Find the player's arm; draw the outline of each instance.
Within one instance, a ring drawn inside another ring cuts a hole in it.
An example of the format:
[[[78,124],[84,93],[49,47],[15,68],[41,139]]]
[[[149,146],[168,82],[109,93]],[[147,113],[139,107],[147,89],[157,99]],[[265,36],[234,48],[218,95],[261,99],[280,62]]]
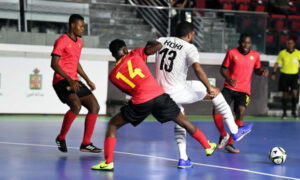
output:
[[[156,41],[148,41],[144,49],[144,52],[147,56],[152,55],[154,54],[162,48],[162,44],[160,42]]]
[[[68,81],[72,89],[76,92],[79,90],[80,84],[76,81],[72,80],[62,69],[59,65],[58,63],[60,59],[60,56],[54,55],[52,55],[51,63],[51,67],[55,72],[61,76],[66,80]]]
[[[220,70],[220,74],[224,77],[225,81],[226,81],[233,87],[237,86],[236,85],[236,80],[229,77],[228,74],[228,68],[224,66],[221,66]]]
[[[90,80],[84,71],[80,63],[79,64],[78,62],[77,71],[84,80],[85,78],[85,80],[90,88],[91,88],[92,91],[96,89],[96,87],[94,83]]]
[[[216,88],[212,87],[208,80],[207,76],[205,72],[201,66],[198,62],[196,62],[192,64],[193,70],[194,68],[195,73],[198,78],[206,87],[209,94],[210,95],[213,97],[216,95],[218,90]]]

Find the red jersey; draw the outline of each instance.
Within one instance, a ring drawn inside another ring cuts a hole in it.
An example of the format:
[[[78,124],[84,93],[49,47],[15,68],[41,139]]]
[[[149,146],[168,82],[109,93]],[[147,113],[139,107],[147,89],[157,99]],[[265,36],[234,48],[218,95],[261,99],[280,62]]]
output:
[[[109,80],[116,86],[121,90],[132,96],[131,100],[133,104],[139,104],[144,103],[164,93],[164,91],[155,78],[154,78],[146,64],[147,55],[144,52],[144,48],[140,48],[133,50],[129,53],[121,58],[116,62],[115,66],[109,75]]]
[[[67,34],[63,34],[55,41],[54,48],[51,55],[55,55],[60,56],[59,65],[62,69],[71,79],[75,80],[79,80],[77,73],[77,68],[79,61],[83,44],[81,39],[77,36],[77,41],[75,41],[68,36]],[[54,73],[53,81],[53,85],[54,84],[64,79],[63,77],[56,73]]]
[[[228,68],[228,76],[233,79],[236,80],[236,86],[234,87],[230,85],[226,80],[224,83],[224,87],[240,92],[246,93],[250,95],[251,93],[251,84],[252,74],[254,69],[259,69],[261,66],[260,57],[259,53],[251,49],[249,53],[245,55],[241,54],[237,48],[235,48],[228,51],[224,60],[222,64],[223,67]]]

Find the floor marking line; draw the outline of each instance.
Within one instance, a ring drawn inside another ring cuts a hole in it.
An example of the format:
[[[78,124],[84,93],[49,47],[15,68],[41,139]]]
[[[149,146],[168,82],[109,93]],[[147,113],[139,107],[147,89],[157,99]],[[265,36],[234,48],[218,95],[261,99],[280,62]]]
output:
[[[214,168],[224,169],[229,170],[242,172],[256,174],[273,177],[285,179],[294,180],[300,180],[299,178],[290,177],[286,176],[277,175],[268,173],[265,173],[257,171],[251,171],[253,170],[235,168],[223,166],[214,165],[201,163],[193,162],[193,165],[209,167]],[[127,152],[115,151],[115,153],[120,154],[136,156],[143,157],[152,158],[170,161],[177,162],[177,160],[175,159],[169,158],[143,154],[131,153]],[[45,147],[58,148],[56,147],[58,146],[54,145],[34,144],[26,143],[4,142],[0,142],[0,144],[13,145],[26,146]],[[78,149],[79,151],[79,147],[67,147],[70,149]]]

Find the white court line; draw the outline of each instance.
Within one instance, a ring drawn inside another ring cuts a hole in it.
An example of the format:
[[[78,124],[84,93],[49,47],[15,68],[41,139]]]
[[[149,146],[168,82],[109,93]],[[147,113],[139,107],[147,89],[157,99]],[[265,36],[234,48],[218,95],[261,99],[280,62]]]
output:
[[[273,177],[284,179],[295,180],[300,180],[299,178],[290,177],[286,176],[282,176],[273,174],[260,172],[258,171],[254,171],[246,169],[233,168],[224,166],[213,165],[209,164],[205,164],[201,163],[193,162],[193,165],[203,166],[207,167],[223,169],[229,170],[242,172],[255,174]],[[163,160],[178,162],[176,161],[178,160],[174,159],[168,158],[150,155],[148,155],[133,153],[126,152],[114,151],[115,153],[120,154],[136,156],[142,157],[153,158]],[[45,147],[57,148],[57,146],[53,145],[34,144],[24,143],[5,142],[0,142],[0,144],[13,145],[26,146]],[[77,147],[67,147],[70,149],[80,149]]]

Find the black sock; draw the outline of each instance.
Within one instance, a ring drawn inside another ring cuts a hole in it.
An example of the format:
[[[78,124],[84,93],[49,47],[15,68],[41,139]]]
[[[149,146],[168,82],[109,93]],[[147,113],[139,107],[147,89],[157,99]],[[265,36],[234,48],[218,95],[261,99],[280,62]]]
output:
[[[282,99],[282,103],[283,115],[287,116],[286,115],[287,107],[287,99],[283,98]]]
[[[296,108],[297,102],[297,98],[292,98],[292,113],[293,115],[296,114]]]

